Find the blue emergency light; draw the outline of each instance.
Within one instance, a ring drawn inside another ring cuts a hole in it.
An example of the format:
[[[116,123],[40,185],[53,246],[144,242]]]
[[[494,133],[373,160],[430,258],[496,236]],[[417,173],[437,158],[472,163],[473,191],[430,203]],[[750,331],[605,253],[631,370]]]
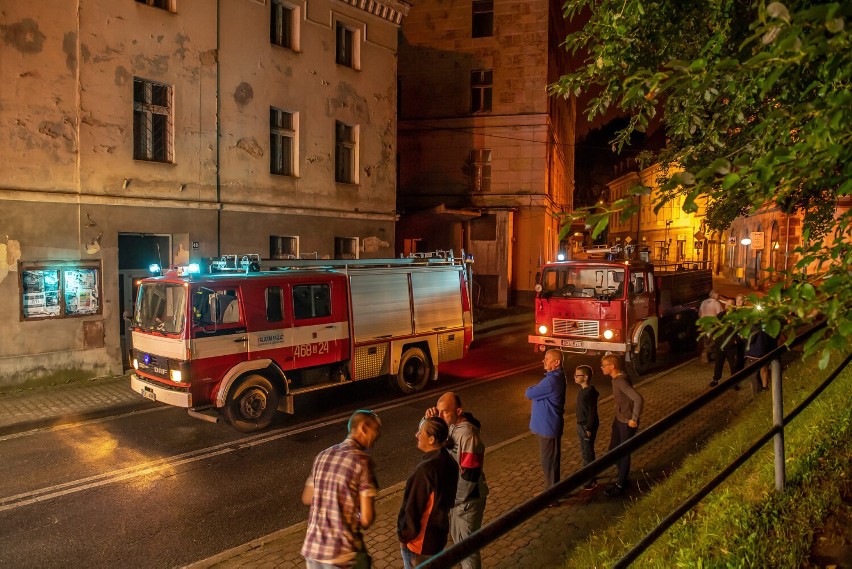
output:
[[[157,276],[161,274],[161,268],[159,264],[153,263],[149,265],[149,272],[153,275]]]

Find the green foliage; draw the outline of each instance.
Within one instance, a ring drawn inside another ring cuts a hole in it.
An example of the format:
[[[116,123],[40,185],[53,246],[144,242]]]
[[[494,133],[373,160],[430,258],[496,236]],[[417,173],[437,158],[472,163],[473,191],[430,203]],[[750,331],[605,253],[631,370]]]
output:
[[[827,318],[830,330],[811,350],[841,350],[848,345],[841,331],[852,327],[852,271],[850,263],[850,210],[835,217],[836,200],[852,195],[852,57],[847,22],[852,14],[852,3],[791,0],[785,3],[760,0],[655,0],[569,0],[565,6],[566,18],[588,18],[583,28],[566,39],[565,48],[584,57],[582,65],[550,86],[553,95],[570,96],[589,90],[594,93],[586,112],[590,119],[613,108],[630,117],[628,126],[618,133],[612,144],[621,150],[634,131],[642,131],[659,112],[663,112],[669,144],[656,158],[666,168],[675,166],[682,171],[662,181],[659,206],[679,195],[685,195],[684,210],[695,211],[697,197],[708,197],[707,223],[712,229],[725,230],[735,218],[766,206],[804,214],[805,244],[795,251],[803,260],[781,277],[786,282],[759,311],[753,311],[736,323],[745,327],[770,314],[780,332],[791,338],[796,327],[820,314]],[[596,234],[604,230],[610,214],[626,207],[615,203],[608,212],[599,213],[593,224]],[[817,267],[808,284],[802,275],[807,266]],[[828,247],[821,240],[825,234],[837,237]]]

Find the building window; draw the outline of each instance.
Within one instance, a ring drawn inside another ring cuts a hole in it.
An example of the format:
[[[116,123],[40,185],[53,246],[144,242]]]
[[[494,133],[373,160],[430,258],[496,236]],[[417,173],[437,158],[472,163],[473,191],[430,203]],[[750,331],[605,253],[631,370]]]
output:
[[[145,4],[149,6],[166,10],[171,12],[175,12],[176,10],[175,4],[176,0],[136,0],[137,3]]]
[[[298,114],[270,107],[270,173],[289,176],[296,176],[297,152],[296,136]]]
[[[491,149],[473,149],[470,154],[471,168],[471,180],[470,184],[472,192],[486,192],[491,190]]]
[[[494,4],[493,0],[473,0],[472,5],[472,36],[473,38],[494,36],[493,35]]]
[[[335,237],[335,259],[359,259],[359,239],[356,237]]]
[[[173,162],[173,142],[172,138],[173,126],[173,90],[171,86],[134,78],[133,87],[133,95],[134,99],[133,114],[134,143],[133,154],[134,159],[161,162]]]
[[[475,70],[471,72],[471,113],[488,112],[492,110],[492,97],[493,75],[492,70]]]
[[[72,317],[97,314],[101,314],[101,270],[98,262],[81,262],[75,263],[58,261],[43,264],[33,263],[22,263],[20,272],[21,316],[23,320]]]
[[[297,28],[299,13],[296,7],[284,3],[280,0],[273,0],[270,4],[271,8],[270,23],[270,40],[272,44],[293,50],[298,50],[298,26]]]
[[[359,42],[360,34],[357,30],[347,26],[338,20],[335,24],[336,32],[336,63],[342,65],[355,69],[360,69],[360,49]]]
[[[351,126],[336,120],[335,137],[335,182],[355,184],[359,181],[357,179],[358,157],[358,146],[357,142],[358,132],[358,126]]]
[[[298,236],[270,236],[270,258],[278,260],[291,259],[299,259],[299,240]]]

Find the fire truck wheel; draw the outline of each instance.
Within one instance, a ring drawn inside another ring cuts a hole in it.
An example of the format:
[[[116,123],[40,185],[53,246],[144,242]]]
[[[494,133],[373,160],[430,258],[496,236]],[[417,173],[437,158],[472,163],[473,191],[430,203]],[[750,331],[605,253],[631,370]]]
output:
[[[418,392],[424,388],[432,374],[432,365],[429,359],[420,348],[413,347],[405,350],[400,363],[398,373],[390,377],[392,386],[401,392],[407,394]]]
[[[638,352],[634,353],[631,361],[635,375],[642,375],[648,371],[653,360],[654,354],[654,350],[653,341],[650,333],[646,329],[640,336]]]
[[[226,418],[231,426],[241,432],[248,433],[264,429],[269,425],[277,410],[279,397],[275,389],[269,380],[261,375],[247,375],[231,390],[224,409]]]

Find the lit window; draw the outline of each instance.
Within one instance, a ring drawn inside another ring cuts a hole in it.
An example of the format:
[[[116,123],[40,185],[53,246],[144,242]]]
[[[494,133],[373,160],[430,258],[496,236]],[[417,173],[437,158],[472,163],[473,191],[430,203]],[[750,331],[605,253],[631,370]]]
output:
[[[171,86],[134,78],[133,87],[134,104],[133,109],[133,126],[134,142],[133,155],[134,159],[161,162],[173,162],[173,142],[172,138],[173,128],[173,91]]]
[[[494,4],[493,0],[474,0],[472,3],[472,37],[476,38],[481,37],[488,37],[493,36]]]
[[[492,97],[493,75],[492,70],[475,70],[471,72],[471,113],[488,112],[492,110]]]
[[[341,122],[337,121],[335,131],[335,182],[355,184],[358,183],[357,177],[358,159],[358,128]]]
[[[297,175],[296,166],[297,144],[297,114],[270,107],[270,173],[289,176]]]
[[[491,190],[491,149],[473,149],[470,154],[471,170],[471,179],[470,184],[472,192],[486,192]]]

